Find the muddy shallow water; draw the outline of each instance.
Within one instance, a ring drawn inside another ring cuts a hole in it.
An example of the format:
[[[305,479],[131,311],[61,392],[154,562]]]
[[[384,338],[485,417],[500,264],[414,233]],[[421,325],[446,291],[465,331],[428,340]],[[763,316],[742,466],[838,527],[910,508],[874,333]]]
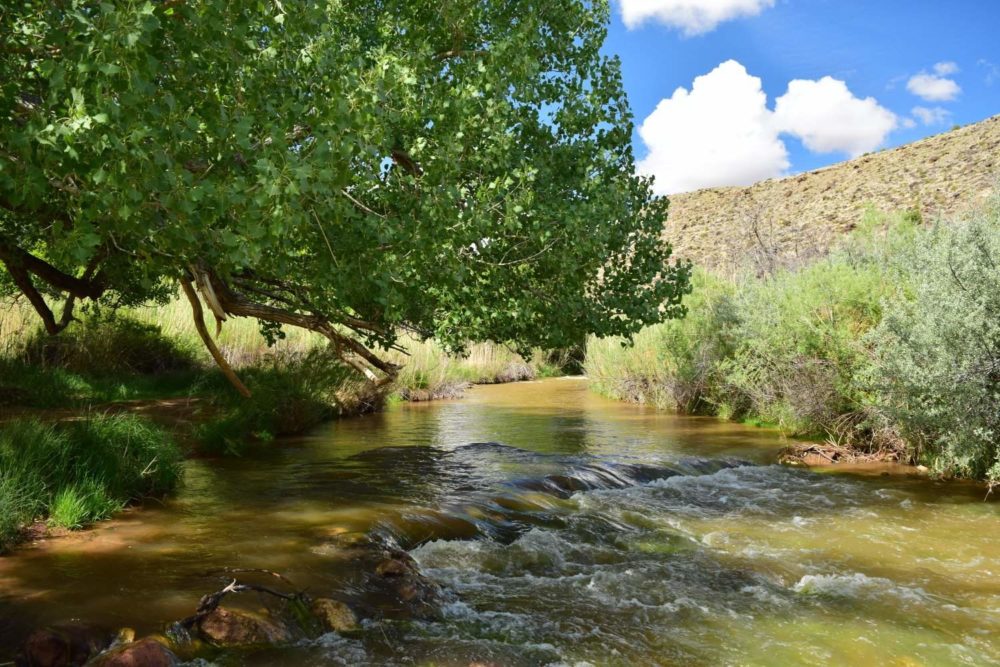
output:
[[[42,624],[78,619],[149,633],[192,613],[200,596],[220,587],[220,567],[275,569],[309,592],[349,591],[358,586],[359,569],[338,545],[344,536],[371,534],[409,549],[422,570],[445,591],[442,621],[370,621],[356,637],[331,634],[292,646],[220,655],[219,665],[455,664],[543,665],[547,664],[1000,665],[1000,502],[984,501],[981,487],[891,476],[814,472],[772,465],[783,443],[771,432],[707,419],[683,417],[607,401],[589,393],[583,379],[559,380],[475,388],[464,401],[395,406],[386,413],[338,422],[251,459],[188,462],[182,490],[162,507],[146,507],[97,528],[0,558],[0,663],[9,659],[24,634]]]

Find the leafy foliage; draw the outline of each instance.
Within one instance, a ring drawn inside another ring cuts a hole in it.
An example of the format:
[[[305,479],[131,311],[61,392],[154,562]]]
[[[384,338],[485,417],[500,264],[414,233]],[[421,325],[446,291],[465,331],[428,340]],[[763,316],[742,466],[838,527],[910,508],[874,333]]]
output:
[[[277,436],[299,434],[338,414],[367,412],[379,406],[384,399],[382,393],[360,386],[350,369],[317,349],[298,355],[272,356],[244,370],[243,374],[253,394],[246,401],[223,389],[223,378],[217,374],[210,375],[201,383],[192,388],[192,392],[209,395],[215,417],[198,428],[196,437],[202,450],[214,454],[240,455],[258,443],[267,442]]]
[[[175,280],[195,280],[214,314],[258,317],[271,339],[283,323],[322,331],[343,358],[393,372],[367,350],[394,345],[400,326],[456,349],[476,339],[512,342],[522,349],[570,347],[586,334],[631,336],[644,325],[680,314],[687,268],[665,264],[670,252],[660,233],[667,202],[652,197],[648,180],[634,176],[631,117],[616,61],[600,54],[609,12],[607,1],[537,0],[515,3],[413,0],[231,3],[224,0],[116,3],[27,1],[0,12],[0,219],[0,257],[7,269],[6,289],[28,295],[54,333],[71,322],[73,300],[90,298],[121,305],[168,298]],[[67,298],[63,316],[48,311],[43,294]]]
[[[941,473],[989,479],[1000,483],[1000,202],[995,202],[991,210],[955,226],[939,225],[921,237],[902,261],[910,270],[910,285],[897,298],[887,302],[885,316],[871,338],[877,353],[877,371],[872,379],[879,386],[879,407],[888,418],[901,426],[904,436],[913,444],[919,457]]]
[[[699,389],[703,407],[722,416],[772,424],[793,435],[825,435],[860,448],[885,449],[931,465],[938,473],[1000,482],[1000,244],[1000,201],[996,201],[976,218],[927,228],[912,212],[888,219],[871,213],[834,253],[809,265],[730,281],[697,277],[695,297],[688,300],[689,316],[684,320],[657,325],[637,335],[635,348],[618,348],[592,340],[588,350],[588,372],[608,394],[694,412],[699,406],[678,398],[678,389]]]
[[[841,417],[863,410],[867,394],[855,379],[866,371],[871,355],[861,339],[881,318],[881,300],[893,289],[885,282],[881,268],[872,262],[860,261],[840,253],[796,271],[784,270],[762,280],[747,283],[739,295],[740,324],[734,333],[739,342],[733,356],[723,363],[725,403],[733,414],[751,416],[756,420],[775,424],[791,434],[809,435],[838,433]]]

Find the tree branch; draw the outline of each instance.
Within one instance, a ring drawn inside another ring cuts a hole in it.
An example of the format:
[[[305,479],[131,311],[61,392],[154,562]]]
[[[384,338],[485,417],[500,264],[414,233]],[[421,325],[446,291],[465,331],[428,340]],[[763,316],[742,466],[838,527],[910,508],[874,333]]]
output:
[[[229,315],[252,318],[295,326],[319,333],[329,340],[337,357],[363,375],[376,386],[382,386],[394,380],[398,374],[399,367],[381,359],[356,340],[342,334],[335,329],[329,317],[315,314],[303,314],[252,301],[234,291],[219,277],[209,272],[204,272],[205,280],[210,283],[221,308]],[[354,357],[358,357],[369,365],[385,374],[384,378],[380,379],[366,366]]]
[[[251,394],[233,370],[210,336],[205,324],[201,304],[197,294],[189,278],[182,278],[181,286],[191,305],[195,326],[200,337],[224,375],[238,392],[246,398],[250,398]]]
[[[54,288],[80,298],[98,299],[106,291],[106,287],[98,277],[78,278],[62,271],[18,247],[9,243],[6,239],[0,237],[0,259],[9,267],[13,265],[33,274]]]
[[[42,320],[46,331],[51,335],[56,335],[67,326],[56,322],[54,315],[43,297],[34,285],[29,274],[22,266],[3,258],[3,262],[19,290],[26,296],[33,307]]]

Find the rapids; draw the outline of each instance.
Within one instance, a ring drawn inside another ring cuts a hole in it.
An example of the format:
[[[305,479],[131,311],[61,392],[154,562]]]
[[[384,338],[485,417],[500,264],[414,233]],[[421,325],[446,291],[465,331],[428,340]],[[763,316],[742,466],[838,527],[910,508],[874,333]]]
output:
[[[425,405],[399,405],[380,415],[341,421],[251,459],[188,462],[183,489],[166,504],[127,512],[115,521],[0,558],[0,662],[10,660],[22,636],[37,626],[73,618],[152,633],[192,612],[202,594],[218,588],[220,568],[268,568],[310,591],[362,593],[363,576],[343,545],[345,537],[364,535],[407,550],[443,592],[443,618],[432,620],[368,620],[355,636],[328,635],[287,646],[223,654],[199,665],[582,665],[1000,665],[1000,505],[975,484],[941,483],[885,471],[811,472],[772,464],[783,442],[771,432],[705,418],[683,417],[600,399],[579,379],[558,380],[475,388],[465,400]]]

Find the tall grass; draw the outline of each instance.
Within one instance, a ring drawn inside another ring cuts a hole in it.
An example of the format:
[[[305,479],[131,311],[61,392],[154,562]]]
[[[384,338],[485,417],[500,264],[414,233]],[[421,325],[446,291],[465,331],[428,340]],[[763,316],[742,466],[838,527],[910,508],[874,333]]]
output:
[[[94,313],[56,337],[48,337],[40,329],[29,307],[19,302],[8,301],[0,305],[0,404],[15,402],[47,408],[74,402],[100,402],[188,393],[208,387],[225,390],[200,376],[214,371],[214,363],[199,339],[187,302],[175,299],[163,305],[124,309],[114,314]],[[467,384],[507,382],[560,374],[563,361],[538,350],[529,361],[504,346],[490,343],[472,344],[465,356],[448,355],[437,343],[404,336],[401,342],[402,352],[394,350],[382,354],[386,359],[403,367],[393,389],[404,399],[423,399],[458,395]],[[291,360],[319,354],[328,342],[319,334],[287,326],[282,337],[269,347],[255,320],[237,317],[224,323],[216,339],[228,361],[241,373],[254,377],[275,376],[276,369]],[[344,386],[362,389],[361,384],[346,380]]]
[[[145,420],[131,415],[90,415],[83,419],[56,423],[44,423],[30,418],[5,422],[0,432],[0,551],[10,546],[24,527],[37,520],[48,519],[52,524],[70,528],[76,528],[107,517],[128,503],[169,492],[178,482],[181,470],[181,451],[164,431]]]
[[[403,366],[395,386],[403,398],[413,400],[454,396],[469,384],[490,384],[511,382],[561,374],[561,362],[537,349],[528,361],[507,347],[490,343],[472,344],[464,356],[450,355],[432,340],[422,341],[409,337],[401,341],[406,353],[396,352],[390,353],[390,360]]]
[[[721,362],[734,354],[738,321],[735,300],[737,289],[735,284],[699,270],[692,276],[693,292],[686,302],[688,313],[686,317],[642,330],[629,346],[619,339],[592,339],[588,342],[585,364],[586,373],[594,389],[609,397],[692,413],[712,412],[719,398],[717,390],[721,382]]]

